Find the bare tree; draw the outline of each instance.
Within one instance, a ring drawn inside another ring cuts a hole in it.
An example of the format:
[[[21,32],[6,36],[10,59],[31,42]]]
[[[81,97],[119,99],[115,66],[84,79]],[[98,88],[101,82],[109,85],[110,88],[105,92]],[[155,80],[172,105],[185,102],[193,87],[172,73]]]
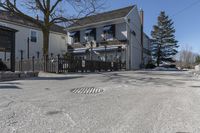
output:
[[[179,52],[177,60],[178,60],[178,66],[182,67],[183,68],[192,68],[195,63],[195,61],[197,54],[196,54],[192,51],[192,47],[191,47],[187,45],[183,46],[182,48]]]
[[[60,23],[64,22],[66,23],[70,23],[74,22],[81,17],[86,16],[87,16],[96,12],[103,6],[103,4],[102,0],[1,0],[0,5],[0,7],[25,19],[37,25],[42,30],[43,34],[43,53],[45,57],[48,55],[49,45],[49,35],[51,26]],[[34,19],[29,15],[27,14],[27,10],[29,10],[33,11],[38,14],[38,19]],[[76,13],[76,15],[69,15],[70,11],[66,9],[70,6]]]

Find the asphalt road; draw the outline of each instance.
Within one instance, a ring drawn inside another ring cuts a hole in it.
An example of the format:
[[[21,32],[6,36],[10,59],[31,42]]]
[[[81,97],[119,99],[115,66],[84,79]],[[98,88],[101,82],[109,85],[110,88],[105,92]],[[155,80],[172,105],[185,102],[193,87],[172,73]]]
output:
[[[151,72],[138,71],[134,72],[121,72],[94,74],[72,74],[64,75],[48,74],[42,73],[39,78],[18,81],[4,82],[0,82],[0,133],[200,133],[200,80],[186,72]],[[87,87],[91,87],[95,90],[87,90]],[[72,92],[71,89],[77,89]],[[87,94],[78,94],[80,93],[89,93]],[[98,93],[96,94],[88,94],[90,93]]]

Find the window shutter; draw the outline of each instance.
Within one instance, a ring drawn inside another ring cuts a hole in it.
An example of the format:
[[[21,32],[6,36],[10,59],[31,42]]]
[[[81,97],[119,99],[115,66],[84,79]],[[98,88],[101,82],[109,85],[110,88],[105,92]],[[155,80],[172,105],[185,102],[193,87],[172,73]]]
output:
[[[94,28],[93,31],[94,40],[96,41],[97,36],[96,33],[96,28]]]
[[[114,25],[116,24],[112,25],[112,30],[113,38],[117,37],[116,36],[116,25]]]
[[[80,31],[77,31],[76,38],[77,36],[77,41],[80,42]]]

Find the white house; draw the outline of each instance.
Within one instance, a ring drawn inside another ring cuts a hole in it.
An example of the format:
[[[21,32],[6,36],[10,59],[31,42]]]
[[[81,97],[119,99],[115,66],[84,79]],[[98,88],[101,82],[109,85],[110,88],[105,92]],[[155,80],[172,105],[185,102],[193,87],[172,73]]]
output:
[[[38,27],[38,26],[26,20],[25,20],[14,14],[12,14],[6,11],[1,10],[0,13],[0,25],[3,26],[11,28],[17,30],[15,40],[15,56],[16,60],[20,60],[22,58],[25,60],[34,56],[34,57],[39,59],[43,58],[43,37],[42,32]],[[55,56],[59,54],[63,54],[67,52],[67,34],[63,27],[56,25],[55,25],[51,27],[50,37],[49,39],[50,43],[49,48],[49,55],[51,56]],[[3,60],[9,60],[10,58],[10,51],[6,51],[2,49],[0,44],[0,58]]]
[[[128,70],[139,69],[142,62],[141,53],[142,46],[142,42],[144,43],[144,59],[146,64],[150,58],[149,50],[150,48],[150,39],[143,33],[142,28],[142,23],[141,18],[138,11],[137,6],[134,5],[120,9],[102,13],[95,15],[82,18],[75,23],[68,27],[68,49],[75,57],[88,59],[110,61],[119,61],[123,62]],[[144,35],[143,42],[141,36]]]

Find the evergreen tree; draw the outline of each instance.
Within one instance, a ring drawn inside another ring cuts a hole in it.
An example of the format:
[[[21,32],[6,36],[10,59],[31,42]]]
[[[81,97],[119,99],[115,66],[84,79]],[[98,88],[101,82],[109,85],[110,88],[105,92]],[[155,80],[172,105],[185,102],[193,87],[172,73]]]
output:
[[[173,26],[174,23],[173,23],[172,19],[168,19],[170,18],[164,13],[166,12],[162,11],[159,16],[158,19],[157,25],[154,25],[153,27],[153,31],[151,32],[152,38],[152,55],[158,67],[162,62],[174,62],[173,58],[177,53],[178,52],[177,49],[179,47],[177,43],[179,42],[175,39],[175,30]]]
[[[200,64],[200,56],[199,54],[196,58],[195,63]]]

